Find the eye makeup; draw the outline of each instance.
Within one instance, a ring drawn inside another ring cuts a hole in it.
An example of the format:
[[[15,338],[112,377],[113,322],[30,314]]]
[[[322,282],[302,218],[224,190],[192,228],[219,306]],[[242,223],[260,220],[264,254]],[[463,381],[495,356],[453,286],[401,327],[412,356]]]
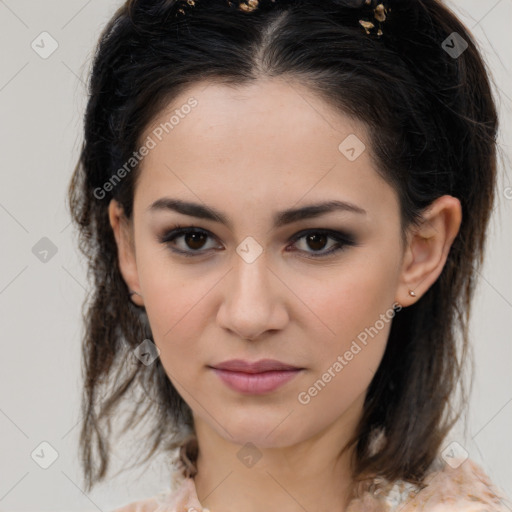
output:
[[[354,236],[350,233],[330,229],[318,228],[313,228],[300,231],[294,235],[289,239],[289,243],[293,245],[304,238],[306,249],[308,244],[312,243],[314,244],[320,239],[320,245],[324,245],[323,241],[333,240],[335,243],[330,246],[329,250],[325,251],[322,248],[318,251],[307,252],[307,250],[295,249],[288,250],[287,245],[287,252],[298,252],[304,254],[304,258],[314,259],[327,258],[341,251],[345,250],[349,247],[358,245]],[[194,244],[198,241],[201,246],[201,241],[209,238],[216,239],[216,237],[207,230],[194,226],[185,226],[176,224],[157,238],[159,243],[166,245],[173,253],[187,257],[195,257],[202,256],[209,253],[213,250],[220,250],[212,247],[205,249],[201,247],[197,249],[191,248],[189,244]],[[177,247],[179,239],[182,241],[182,248]]]

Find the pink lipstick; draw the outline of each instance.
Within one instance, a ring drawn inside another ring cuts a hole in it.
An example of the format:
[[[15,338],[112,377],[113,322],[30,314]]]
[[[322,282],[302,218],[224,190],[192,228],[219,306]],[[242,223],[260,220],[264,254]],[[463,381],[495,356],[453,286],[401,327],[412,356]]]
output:
[[[269,359],[265,359],[254,362],[250,362],[238,359],[236,359],[210,366],[213,370],[228,387],[238,392],[246,394],[262,394],[272,392],[292,379],[304,369],[297,367],[275,360]]]

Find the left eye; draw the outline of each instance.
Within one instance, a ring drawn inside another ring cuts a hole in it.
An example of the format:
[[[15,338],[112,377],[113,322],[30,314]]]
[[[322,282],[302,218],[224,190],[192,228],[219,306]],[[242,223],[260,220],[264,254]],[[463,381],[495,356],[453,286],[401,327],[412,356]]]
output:
[[[304,242],[314,252],[302,251],[310,255],[309,257],[317,258],[326,256],[342,250],[347,246],[355,245],[355,241],[351,235],[335,231],[323,229],[317,229],[299,232],[291,238],[292,245],[304,238]],[[206,241],[210,236],[208,232],[199,228],[175,226],[177,227],[159,238],[160,243],[168,245],[173,252],[186,256],[198,256],[213,248],[211,247],[205,249]],[[327,242],[329,239],[334,240],[333,244],[329,247]],[[178,248],[177,239],[182,241],[182,247]],[[323,250],[328,246],[329,250],[315,254]]]

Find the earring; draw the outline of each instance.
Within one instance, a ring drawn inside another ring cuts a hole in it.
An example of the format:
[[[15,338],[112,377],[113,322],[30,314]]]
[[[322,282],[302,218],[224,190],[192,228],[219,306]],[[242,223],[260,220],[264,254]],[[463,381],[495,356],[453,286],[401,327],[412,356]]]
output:
[[[416,297],[416,293],[412,290],[409,290],[409,295],[413,297]]]

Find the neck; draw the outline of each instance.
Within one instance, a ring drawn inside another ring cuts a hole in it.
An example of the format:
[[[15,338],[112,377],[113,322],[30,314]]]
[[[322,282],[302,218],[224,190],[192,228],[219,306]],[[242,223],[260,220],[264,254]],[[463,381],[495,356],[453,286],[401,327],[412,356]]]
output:
[[[352,433],[355,422],[336,422],[323,431],[308,439],[288,446],[262,447],[262,441],[251,444],[241,441],[236,443],[221,436],[200,418],[194,418],[199,450],[197,462],[197,473],[194,479],[199,501],[212,512],[283,512],[295,512],[333,510],[343,512],[347,510],[353,485],[350,469],[350,460],[354,447],[341,454],[342,449]]]

